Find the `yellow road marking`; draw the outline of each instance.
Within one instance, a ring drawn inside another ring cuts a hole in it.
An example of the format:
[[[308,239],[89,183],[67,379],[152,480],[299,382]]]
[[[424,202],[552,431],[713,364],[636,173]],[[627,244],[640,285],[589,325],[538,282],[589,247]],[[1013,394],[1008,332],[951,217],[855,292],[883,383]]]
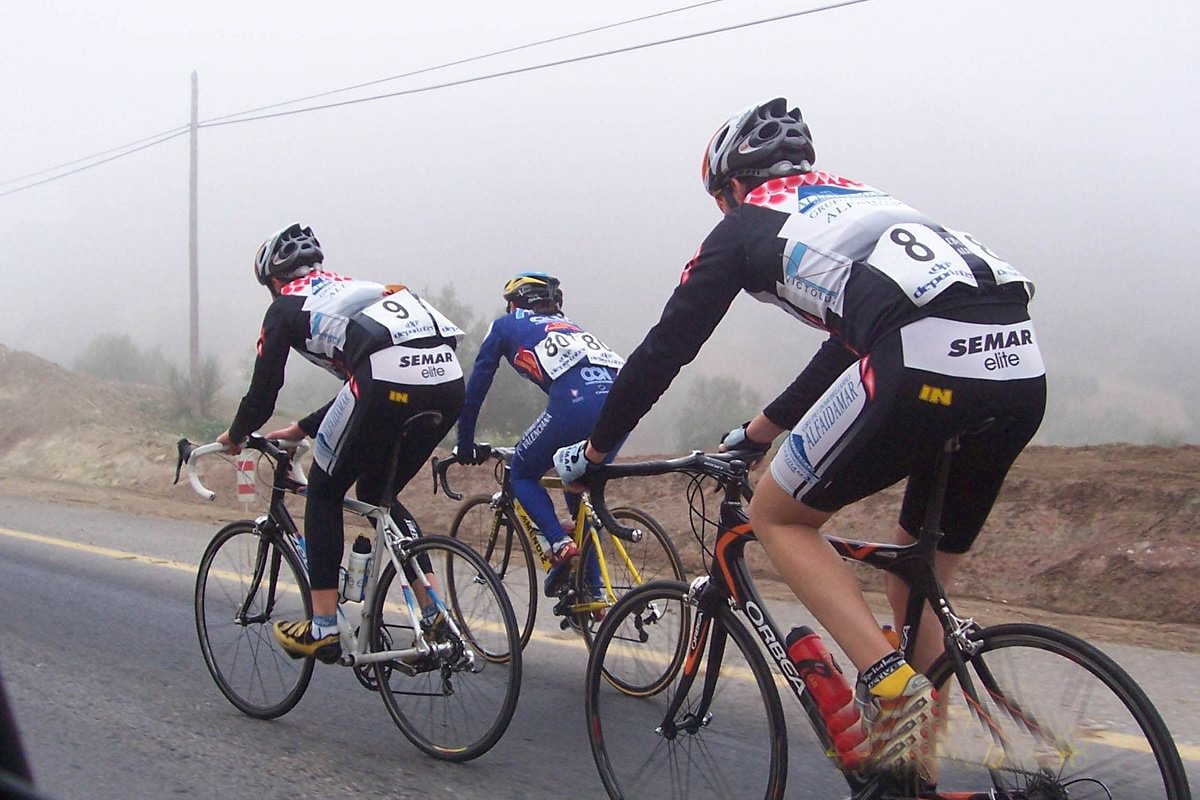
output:
[[[184,572],[197,573],[198,565],[109,548],[85,544],[57,538],[0,527],[0,535],[59,547],[111,558],[117,560],[134,561],[168,568]]]

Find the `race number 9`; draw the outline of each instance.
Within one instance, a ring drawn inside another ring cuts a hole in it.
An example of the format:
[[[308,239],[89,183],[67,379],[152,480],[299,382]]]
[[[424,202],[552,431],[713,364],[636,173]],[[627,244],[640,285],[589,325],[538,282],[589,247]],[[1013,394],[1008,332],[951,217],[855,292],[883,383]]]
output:
[[[383,310],[402,320],[406,320],[411,316],[409,310],[402,304],[393,300],[387,299],[382,302],[381,306]]]

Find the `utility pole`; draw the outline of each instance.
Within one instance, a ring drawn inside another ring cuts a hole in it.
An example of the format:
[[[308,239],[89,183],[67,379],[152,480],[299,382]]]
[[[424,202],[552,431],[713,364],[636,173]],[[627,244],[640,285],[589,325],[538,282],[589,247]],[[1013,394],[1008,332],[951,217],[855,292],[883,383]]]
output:
[[[194,70],[191,77],[190,169],[189,246],[190,331],[189,344],[189,373],[193,414],[200,415],[200,387],[198,301],[198,75]]]

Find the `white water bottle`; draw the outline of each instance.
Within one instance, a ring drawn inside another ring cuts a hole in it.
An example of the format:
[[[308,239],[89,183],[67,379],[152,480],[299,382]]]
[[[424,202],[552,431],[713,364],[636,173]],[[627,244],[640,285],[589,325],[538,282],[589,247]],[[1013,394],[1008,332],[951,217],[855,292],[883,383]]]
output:
[[[360,602],[364,599],[367,576],[367,568],[371,558],[371,541],[362,535],[358,535],[354,542],[349,557],[342,589],[342,597],[349,601]]]

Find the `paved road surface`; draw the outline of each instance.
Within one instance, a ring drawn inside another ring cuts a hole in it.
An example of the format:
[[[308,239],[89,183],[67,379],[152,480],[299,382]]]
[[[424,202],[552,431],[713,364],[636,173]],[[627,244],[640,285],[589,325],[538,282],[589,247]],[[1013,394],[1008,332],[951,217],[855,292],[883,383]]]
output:
[[[490,753],[467,765],[448,765],[421,755],[395,728],[378,698],[360,687],[347,670],[318,666],[310,689],[297,708],[280,720],[265,722],[244,717],[223,699],[207,673],[196,641],[192,605],[195,566],[215,527],[0,496],[0,667],[39,788],[54,800],[161,798],[434,797],[503,798],[604,796],[587,746],[581,688],[585,652],[581,641],[545,617],[526,652],[524,685],[516,717],[504,738]],[[1200,668],[1199,656],[1102,644],[1135,677],[1153,698],[1183,749],[1193,787],[1200,787],[1200,697],[1180,693]],[[785,698],[791,742],[789,798],[843,798],[837,773],[811,748],[812,737],[794,704]],[[772,604],[777,617],[789,624],[814,624],[803,608]]]

